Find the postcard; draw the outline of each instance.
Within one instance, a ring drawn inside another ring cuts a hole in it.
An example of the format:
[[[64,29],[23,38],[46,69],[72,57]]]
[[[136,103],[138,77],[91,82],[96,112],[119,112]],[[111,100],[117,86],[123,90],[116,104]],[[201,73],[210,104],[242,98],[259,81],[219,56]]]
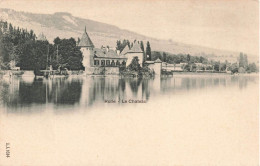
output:
[[[147,0],[70,0],[0,0],[0,166],[38,166],[42,165],[55,166],[75,165],[82,166],[108,165],[127,166],[154,165],[158,166],[177,165],[185,166],[194,165],[204,166],[215,165],[219,166],[258,165],[259,161],[259,2],[255,0]]]

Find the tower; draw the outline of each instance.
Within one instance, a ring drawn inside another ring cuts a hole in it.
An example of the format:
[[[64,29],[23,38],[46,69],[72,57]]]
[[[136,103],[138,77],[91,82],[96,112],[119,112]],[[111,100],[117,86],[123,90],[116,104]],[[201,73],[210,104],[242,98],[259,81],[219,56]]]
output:
[[[88,35],[86,31],[86,27],[85,26],[85,31],[82,36],[78,45],[79,46],[83,56],[83,63],[82,61],[84,68],[85,66],[85,70],[86,72],[87,68],[92,67],[94,64],[94,55],[93,48],[94,50],[94,45]]]
[[[161,76],[162,64],[162,62],[158,57],[157,60],[154,61],[154,71],[156,75]]]
[[[132,47],[130,50],[127,44],[121,53],[122,55],[126,55],[128,59],[127,60],[126,65],[127,67],[130,63],[131,65],[132,60],[134,57],[138,57],[139,61],[139,63],[142,67],[143,61],[143,52],[141,48],[139,43],[138,42],[134,42]]]

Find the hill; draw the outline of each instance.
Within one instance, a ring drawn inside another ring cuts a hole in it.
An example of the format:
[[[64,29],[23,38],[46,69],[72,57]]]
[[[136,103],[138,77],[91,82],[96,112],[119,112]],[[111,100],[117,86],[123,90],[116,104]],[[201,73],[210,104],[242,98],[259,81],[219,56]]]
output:
[[[96,47],[100,47],[103,45],[108,45],[112,47],[116,47],[116,41],[120,39],[129,39],[130,41],[137,40],[150,41],[151,46],[152,50],[170,52],[168,53],[176,54],[183,53],[181,54],[201,55],[213,59],[225,60],[225,58],[231,61],[235,61],[240,52],[233,51],[228,51],[209,48],[201,46],[191,45],[172,41],[162,40],[157,39],[138,34],[124,29],[121,29],[113,25],[103,23],[95,21],[88,19],[79,18],[72,15],[70,13],[62,12],[51,14],[39,14],[16,11],[11,9],[6,9],[0,8],[0,19],[5,20],[12,23],[12,24],[20,27],[34,30],[36,34],[44,33],[44,34],[51,43],[55,37],[66,38],[72,37],[76,39],[82,35],[85,26],[87,27],[87,31],[95,46]]]

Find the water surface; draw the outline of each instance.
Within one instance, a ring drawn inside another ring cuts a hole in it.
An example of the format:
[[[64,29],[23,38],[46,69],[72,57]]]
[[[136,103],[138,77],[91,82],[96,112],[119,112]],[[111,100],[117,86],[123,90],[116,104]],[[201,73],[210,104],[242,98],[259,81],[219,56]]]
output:
[[[3,159],[6,164],[20,163],[24,165],[39,165],[46,162],[52,165],[98,165],[102,164],[111,165],[174,165],[256,165],[258,161],[258,76],[247,75],[243,76],[217,75],[177,75],[179,76],[148,79],[129,78],[125,79],[116,76],[98,77],[74,77],[47,79],[21,78],[17,77],[9,78],[3,78],[0,82],[1,131],[3,140],[2,145],[6,142],[10,142],[12,147],[11,160]],[[135,101],[144,101],[141,103],[128,103]],[[108,104],[106,100],[114,102]]]

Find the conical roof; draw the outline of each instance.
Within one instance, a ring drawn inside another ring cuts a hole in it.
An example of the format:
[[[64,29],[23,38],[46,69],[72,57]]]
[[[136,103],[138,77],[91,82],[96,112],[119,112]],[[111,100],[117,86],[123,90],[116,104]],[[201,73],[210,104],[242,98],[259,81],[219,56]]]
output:
[[[82,38],[81,38],[78,46],[83,47],[94,47],[94,45],[88,35],[86,31],[86,27],[85,26],[85,31],[82,36]]]

